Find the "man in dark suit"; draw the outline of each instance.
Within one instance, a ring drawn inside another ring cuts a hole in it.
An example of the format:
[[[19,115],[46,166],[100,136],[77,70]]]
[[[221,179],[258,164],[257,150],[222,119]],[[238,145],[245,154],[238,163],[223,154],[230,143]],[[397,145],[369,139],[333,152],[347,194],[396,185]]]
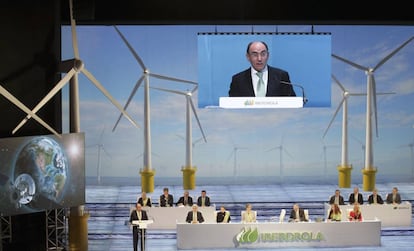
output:
[[[173,205],[173,195],[169,194],[169,190],[166,186],[163,190],[163,194],[160,196],[159,203],[160,207],[172,207]]]
[[[206,190],[202,190],[201,192],[201,196],[198,197],[197,201],[197,205],[201,207],[209,207],[210,205],[210,200],[209,196],[206,195]]]
[[[192,211],[189,211],[186,218],[186,222],[189,223],[202,223],[204,222],[204,218],[201,212],[199,211],[198,210],[198,206],[195,204],[193,204],[192,209]]]
[[[362,205],[363,203],[363,196],[360,192],[359,194],[359,189],[358,187],[354,187],[353,193],[351,193],[348,200],[350,202],[348,203],[352,205],[357,202],[358,204]]]
[[[133,247],[134,251],[138,251],[138,244],[139,240],[141,240],[140,247],[141,251],[145,250],[146,231],[145,229],[141,229],[140,230],[139,225],[133,225]],[[129,222],[131,224],[135,221],[148,220],[148,216],[145,210],[142,210],[142,206],[140,203],[136,203],[136,209],[132,211],[130,215]]]
[[[192,206],[193,204],[193,200],[191,196],[189,196],[189,192],[188,191],[184,191],[184,195],[180,197],[176,204],[178,205],[176,206]]]
[[[387,194],[386,201],[389,204],[400,204],[401,202],[401,197],[398,191],[398,189],[397,187],[393,187],[392,192],[393,193]]]
[[[329,204],[330,204],[333,205],[331,204],[345,205],[343,196],[341,194],[340,196],[340,191],[341,190],[337,189],[335,190],[335,194],[330,197]]]
[[[292,86],[280,81],[289,82],[290,84],[290,78],[288,72],[282,69],[269,66],[267,63],[269,56],[268,46],[265,42],[259,41],[255,41],[248,44],[247,49],[246,57],[252,66],[250,68],[243,71],[232,76],[229,92],[229,97],[255,97],[288,96],[296,96]]]
[[[375,187],[373,191],[368,197],[368,203],[371,204],[383,204],[384,202],[382,198],[378,193],[378,191]]]
[[[293,208],[290,213],[289,222],[301,222],[308,221],[305,214],[304,209],[300,208],[299,203],[298,205],[297,203],[293,205]]]

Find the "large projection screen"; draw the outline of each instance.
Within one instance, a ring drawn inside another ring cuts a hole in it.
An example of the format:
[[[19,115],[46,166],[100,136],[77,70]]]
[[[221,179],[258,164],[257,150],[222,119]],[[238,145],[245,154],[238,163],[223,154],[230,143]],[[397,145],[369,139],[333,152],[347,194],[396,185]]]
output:
[[[84,133],[73,133],[71,134],[64,134],[59,137],[50,135],[4,138],[0,140],[0,215],[6,216],[36,212],[53,209],[64,208],[81,205],[85,203],[85,163],[84,144],[85,140]]]
[[[219,97],[228,97],[228,93],[232,75],[241,71],[247,69],[251,66],[246,58],[246,51],[248,43],[252,41],[263,41],[269,46],[269,57],[268,64],[275,67],[281,68],[289,72],[291,83],[296,84],[295,91],[297,96],[302,96],[302,90],[296,86],[302,86],[308,100],[306,107],[331,107],[331,33],[253,33],[198,33],[198,56],[199,108],[215,108],[219,106]]]

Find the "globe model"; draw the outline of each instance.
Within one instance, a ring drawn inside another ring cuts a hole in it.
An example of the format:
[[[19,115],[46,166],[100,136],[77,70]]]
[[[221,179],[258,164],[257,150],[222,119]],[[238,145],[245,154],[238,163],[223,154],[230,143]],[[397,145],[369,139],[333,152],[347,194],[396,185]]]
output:
[[[22,147],[16,157],[14,173],[15,186],[17,190],[16,196],[20,198],[15,198],[15,199],[26,202],[22,204],[36,205],[36,200],[48,200],[59,203],[63,196],[65,185],[67,181],[67,177],[68,159],[61,147],[54,139],[44,136],[40,136],[32,139]]]

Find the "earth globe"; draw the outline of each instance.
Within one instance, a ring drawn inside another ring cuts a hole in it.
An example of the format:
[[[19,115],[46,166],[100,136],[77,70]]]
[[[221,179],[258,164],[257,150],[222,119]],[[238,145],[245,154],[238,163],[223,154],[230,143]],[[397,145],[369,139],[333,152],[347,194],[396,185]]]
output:
[[[14,199],[21,204],[33,207],[44,207],[43,203],[48,200],[54,203],[59,204],[63,197],[65,186],[68,176],[68,159],[62,147],[53,139],[46,136],[39,136],[32,139],[25,144],[17,154],[14,169],[13,176],[15,191]],[[36,203],[36,200],[43,201],[40,203]]]

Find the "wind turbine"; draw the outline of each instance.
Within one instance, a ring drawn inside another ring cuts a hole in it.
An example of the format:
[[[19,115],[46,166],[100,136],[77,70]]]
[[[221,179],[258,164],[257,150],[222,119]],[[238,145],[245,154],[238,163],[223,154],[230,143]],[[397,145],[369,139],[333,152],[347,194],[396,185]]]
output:
[[[86,69],[84,64],[80,57],[76,32],[76,22],[73,15],[73,4],[72,0],[69,0],[70,18],[72,37],[72,44],[75,58],[61,62],[61,70],[67,70],[66,74],[44,98],[33,108],[32,113],[35,113],[39,110],[55,95],[70,81],[70,132],[80,132],[79,95],[79,86],[78,75],[82,73],[113,103],[120,111],[135,127],[139,127],[137,123],[128,115],[122,107],[110,94],[95,77],[93,74]],[[16,127],[12,132],[14,135],[32,116],[32,114],[28,114]]]
[[[236,178],[238,174],[237,173],[237,152],[240,150],[247,149],[246,147],[242,147],[234,146],[233,149],[230,154],[228,158],[228,161],[233,155],[233,165],[234,163],[233,170],[233,178]]]
[[[284,174],[283,157],[283,152],[287,154],[288,155],[293,158],[291,154],[283,147],[283,139],[282,137],[281,144],[275,147],[268,149],[267,152],[269,152],[275,150],[279,150],[279,174],[281,182],[282,183],[284,179]]]
[[[326,180],[328,176],[327,159],[327,149],[331,147],[338,147],[338,145],[326,145],[323,141],[323,150],[322,154],[323,152],[324,164],[324,174]]]
[[[97,144],[96,144],[92,146],[96,146],[98,150],[97,155],[98,153],[97,164],[97,181],[98,185],[101,184],[101,172],[102,166],[101,168],[102,162],[102,152],[104,152],[108,157],[112,159],[111,155],[107,152],[102,142],[102,140],[105,128],[103,128],[101,133]]]
[[[193,93],[197,90],[198,86],[197,86],[191,91],[184,92],[182,91],[172,90],[168,89],[155,87],[150,87],[153,89],[185,96],[186,100],[186,160],[185,165],[182,169],[184,177],[183,176],[184,185],[184,189],[194,189],[195,185],[195,180],[193,179],[195,174],[196,169],[193,165],[192,160],[192,150],[193,146],[192,135],[192,124],[191,113],[193,113],[195,117],[198,124],[200,130],[203,136],[204,142],[207,142],[206,138],[199,119],[197,114],[196,109],[192,100]]]
[[[411,142],[405,145],[400,146],[403,147],[409,147],[410,149],[410,157],[412,168],[411,167],[412,171],[412,177],[414,177],[414,149],[413,151],[414,145],[414,138]]]
[[[376,85],[374,76],[374,72],[405,46],[412,41],[414,37],[413,36],[385,57],[373,68],[369,67],[362,66],[358,64],[334,54],[332,54],[333,57],[350,65],[358,69],[365,71],[367,78],[367,86],[366,115],[366,147],[365,166],[363,170],[363,189],[366,191],[372,191],[375,187],[375,175],[378,169],[374,166],[373,159],[372,129],[372,115],[374,115],[376,134],[378,136],[377,110],[376,93]]]
[[[165,76],[153,73],[151,73],[142,60],[130,44],[125,37],[115,25],[114,27],[116,31],[124,42],[135,58],[143,71],[142,76],[139,78],[131,92],[127,101],[123,109],[126,110],[135,94],[138,89],[144,80],[144,146],[143,167],[140,172],[141,176],[141,183],[142,191],[149,193],[153,192],[154,188],[154,176],[155,172],[152,167],[151,158],[151,144],[150,121],[150,100],[149,91],[150,83],[149,78],[152,77],[159,79],[172,81],[196,85],[198,84],[196,82]],[[114,126],[112,131],[115,130],[119,122],[124,114],[122,112],[118,118]]]

